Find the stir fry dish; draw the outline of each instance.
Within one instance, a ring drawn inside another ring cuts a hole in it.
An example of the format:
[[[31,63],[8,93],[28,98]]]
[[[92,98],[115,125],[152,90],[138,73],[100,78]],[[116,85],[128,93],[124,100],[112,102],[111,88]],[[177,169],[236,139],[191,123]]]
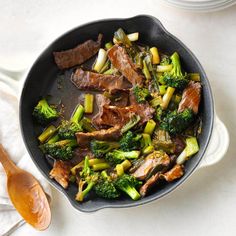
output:
[[[38,137],[39,147],[44,154],[54,160],[54,164],[49,176],[54,179],[65,189],[70,185],[77,185],[78,189],[75,199],[80,203],[89,199],[91,195],[107,199],[118,199],[122,196],[129,197],[133,200],[138,200],[155,191],[160,187],[181,178],[184,174],[186,161],[199,151],[198,137],[201,132],[202,121],[199,112],[202,86],[199,73],[188,73],[182,68],[180,55],[176,51],[169,55],[161,52],[157,45],[144,45],[138,42],[139,36],[138,32],[127,34],[120,28],[114,34],[112,42],[103,42],[103,36],[99,34],[97,40],[88,40],[74,48],[67,50],[53,53],[54,60],[59,69],[72,71],[70,81],[78,90],[78,94],[83,97],[83,101],[76,106],[69,119],[64,118],[63,111],[59,111],[57,104],[52,105],[46,97],[40,100],[35,106],[32,112],[33,120],[43,127],[43,131]],[[84,64],[87,60],[95,58],[93,65],[85,69]]]

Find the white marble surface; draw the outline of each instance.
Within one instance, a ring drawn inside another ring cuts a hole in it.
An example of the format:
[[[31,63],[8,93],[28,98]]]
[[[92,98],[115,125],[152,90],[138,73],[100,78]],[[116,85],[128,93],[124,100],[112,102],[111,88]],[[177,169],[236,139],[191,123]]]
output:
[[[96,235],[146,235],[144,234],[167,236],[171,235],[192,236],[223,236],[221,235],[232,236],[236,235],[236,226],[235,222],[236,216],[236,153],[235,149],[236,143],[236,95],[235,91],[236,87],[236,6],[222,11],[210,13],[193,13],[161,5],[155,0],[135,1],[118,1],[106,0],[102,1],[90,0],[85,1],[77,0],[43,0],[39,1],[13,0],[0,0],[0,65],[16,70],[29,67],[36,56],[53,40],[65,31],[85,22],[97,19],[112,17],[128,17],[140,14],[150,14],[159,18],[167,29],[183,41],[197,56],[205,69],[211,83],[215,98],[215,104],[218,114],[229,129],[231,141],[229,151],[221,162],[213,166],[196,171],[187,182],[170,195],[161,200],[138,208],[122,209],[107,209],[91,214],[87,214],[75,211],[62,195],[53,189],[52,220],[51,226],[45,232],[38,232],[26,225],[15,232],[13,236],[29,235],[34,236],[38,235],[53,236],[81,235],[85,236]]]

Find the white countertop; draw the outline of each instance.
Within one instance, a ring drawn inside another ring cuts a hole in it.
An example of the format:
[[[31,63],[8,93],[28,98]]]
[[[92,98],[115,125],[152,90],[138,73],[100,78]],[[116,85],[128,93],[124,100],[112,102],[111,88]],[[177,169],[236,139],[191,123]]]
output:
[[[236,6],[218,12],[208,13],[198,13],[188,12],[158,4],[157,0],[149,0],[132,2],[107,0],[103,1],[89,0],[85,1],[77,0],[70,1],[54,0],[29,1],[21,0],[15,1],[11,0],[7,1],[0,0],[0,64],[12,69],[29,67],[36,56],[53,40],[65,31],[88,21],[105,18],[124,17],[129,17],[140,14],[149,14],[159,18],[165,27],[185,43],[196,55],[205,69],[213,89],[217,113],[229,129],[231,142],[228,152],[221,162],[213,166],[196,171],[183,185],[174,192],[163,199],[141,207],[124,209],[107,209],[91,214],[76,212],[62,194],[53,189],[52,216],[52,224],[45,232],[38,232],[26,225],[14,233],[15,236],[28,235],[34,236],[38,235],[53,236],[81,235],[85,236],[96,235],[154,235],[167,236],[171,235],[192,236],[211,236],[236,236],[236,148],[236,65]]]

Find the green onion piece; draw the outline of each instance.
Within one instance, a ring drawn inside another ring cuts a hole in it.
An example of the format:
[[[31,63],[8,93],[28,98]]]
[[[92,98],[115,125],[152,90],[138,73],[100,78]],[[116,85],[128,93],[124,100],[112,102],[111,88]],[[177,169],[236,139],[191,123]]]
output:
[[[102,74],[109,69],[111,62],[110,64],[110,60],[107,60],[102,68],[102,69],[98,72]]]
[[[122,176],[124,174],[124,170],[123,165],[119,164],[117,164],[115,168],[117,172],[118,177],[119,176]]]
[[[172,67],[172,64],[168,65],[158,65],[157,68],[157,72],[166,72],[171,71]]]
[[[104,159],[92,158],[94,159],[89,159],[89,166],[91,166],[102,163],[106,163]]]
[[[113,68],[111,68],[102,73],[105,75],[111,75],[117,72],[117,69]]]
[[[175,91],[175,88],[169,87],[168,86],[167,90],[162,99],[162,103],[161,106],[164,110],[165,109],[167,108],[172,97]]]
[[[144,149],[145,148],[148,146],[151,146],[152,145],[151,136],[148,134],[144,133],[142,134],[141,145]]]
[[[147,155],[153,152],[154,150],[154,146],[151,145],[147,146],[147,147],[143,149],[143,154]]]
[[[159,87],[159,91],[161,95],[163,95],[167,92],[166,91],[167,86],[165,85],[160,85]]]
[[[105,48],[108,50],[113,46],[112,42],[109,42],[105,44]]]
[[[94,95],[92,94],[85,94],[84,107],[85,113],[93,113],[93,107]]]
[[[146,79],[149,80],[151,79],[151,76],[146,63],[144,59],[143,61],[143,70],[142,71],[145,76]]]
[[[39,137],[38,135],[38,141],[39,139],[40,143],[43,143],[49,138],[53,135],[54,135],[54,134],[57,130],[57,128],[55,126],[51,125],[45,129],[40,135]]]
[[[137,41],[139,37],[139,32],[135,32],[135,33],[128,34],[127,36],[130,41]]]
[[[145,127],[144,132],[146,134],[152,135],[153,132],[156,126],[156,122],[152,119],[150,119],[147,123]]]
[[[150,105],[153,107],[155,107],[159,106],[162,102],[162,97],[161,96],[157,96],[155,97],[150,101]]]
[[[99,164],[94,164],[92,167],[94,171],[98,171],[103,170],[111,167],[110,166],[108,163],[97,163]]]
[[[125,171],[129,169],[132,165],[132,163],[128,160],[124,160],[121,164],[123,167],[124,172]]]
[[[160,62],[160,58],[158,50],[156,47],[152,47],[151,49],[150,47],[150,51],[152,55],[152,64],[159,64]]]
[[[60,138],[58,134],[57,134],[53,136],[46,142],[49,144],[51,144],[57,142]]]
[[[92,132],[97,130],[92,124],[91,120],[89,118],[85,117],[82,117],[84,118],[80,121],[80,125],[81,123],[82,128],[88,132]]]
[[[99,50],[97,59],[95,64],[93,68],[93,70],[97,71],[95,72],[100,72],[100,71],[104,65],[106,61],[107,57],[107,52],[102,48],[99,49]]]
[[[201,81],[200,74],[198,73],[189,73],[188,75],[189,79],[194,81],[199,82]]]

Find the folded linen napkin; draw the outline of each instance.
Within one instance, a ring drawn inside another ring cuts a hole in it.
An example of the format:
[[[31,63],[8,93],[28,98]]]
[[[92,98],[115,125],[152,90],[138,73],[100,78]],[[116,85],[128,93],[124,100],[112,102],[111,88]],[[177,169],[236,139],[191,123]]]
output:
[[[19,123],[18,104],[18,100],[16,91],[10,87],[5,83],[1,81],[1,76],[0,78],[0,141],[15,163],[21,168],[28,171],[34,175],[40,182],[47,194],[51,197],[51,192],[50,188],[48,184],[36,168],[28,155],[23,142],[20,131]],[[7,235],[6,233],[15,225],[22,220],[21,216],[17,213],[8,197],[6,186],[6,176],[3,168],[0,163],[0,235]]]

